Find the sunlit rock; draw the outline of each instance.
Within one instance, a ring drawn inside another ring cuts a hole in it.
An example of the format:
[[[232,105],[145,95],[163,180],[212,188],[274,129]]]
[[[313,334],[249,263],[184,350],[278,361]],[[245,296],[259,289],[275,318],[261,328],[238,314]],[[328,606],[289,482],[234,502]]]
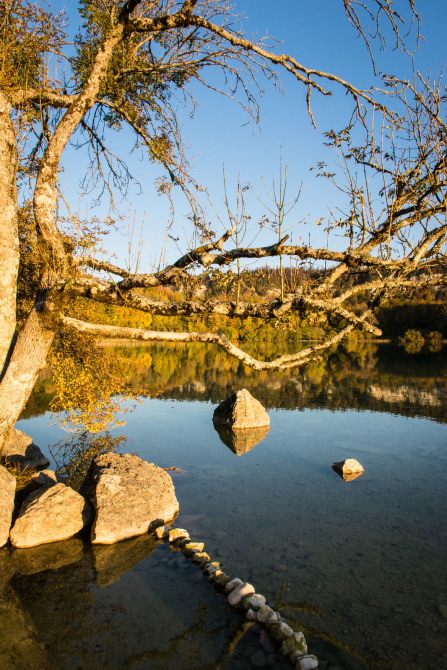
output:
[[[155,530],[155,534],[158,539],[168,539],[169,535],[169,534],[172,529],[170,526],[166,525],[161,525],[163,526],[158,526]]]
[[[227,597],[227,601],[231,606],[238,607],[245,596],[250,595],[255,593],[255,589],[251,584],[244,582],[244,583],[231,590]]]
[[[361,475],[364,471],[363,467],[357,460],[353,459],[347,459],[343,461],[335,462],[332,466],[333,470],[338,474],[346,481],[350,481],[355,479]]]
[[[68,539],[80,531],[91,519],[91,509],[81,495],[63,484],[59,483],[41,488],[28,496],[22,504],[17,518],[11,530],[10,541],[16,548],[24,548],[31,547],[46,543]]]
[[[269,431],[269,426],[264,426],[257,428],[248,428],[244,430],[233,430],[229,428],[215,425],[215,428],[221,440],[231,451],[237,455],[240,455],[249,451],[262,441]]]
[[[189,551],[195,551],[202,552],[204,549],[204,543],[202,542],[194,542],[190,541],[192,542],[188,542],[183,545],[183,550],[185,553]]]
[[[187,530],[179,528],[173,528],[173,529],[169,531],[169,535],[168,538],[170,543],[177,541],[175,540],[183,539],[187,539],[189,538],[189,534]]]
[[[215,410],[213,416],[213,421],[216,426],[224,426],[233,430],[257,428],[271,425],[269,417],[261,403],[254,398],[245,388],[233,394],[224,400]]]
[[[17,465],[23,468],[27,466],[38,470],[42,470],[48,467],[50,462],[43,454],[39,447],[33,443],[32,438],[21,431],[13,428],[10,433],[8,438],[3,448],[0,459],[1,464],[7,461],[13,465]]]
[[[102,588],[110,585],[119,580],[121,576],[143,560],[152,554],[158,545],[156,538],[152,535],[144,534],[132,539],[111,545],[95,545],[93,548],[93,565],[96,583]]]
[[[16,483],[15,477],[2,466],[0,464],[0,547],[4,546],[8,540],[14,506],[14,502]]]
[[[81,491],[90,499],[97,514],[92,527],[91,539],[94,544],[109,544],[140,535],[155,527],[173,519],[179,509],[171,477],[162,469],[131,454],[108,453],[100,456],[93,460]]]
[[[68,565],[76,563],[82,560],[84,554],[82,541],[77,538],[72,538],[64,541],[49,543],[25,549],[16,549],[13,553],[11,557],[14,563],[15,568],[21,575],[29,575],[34,574],[48,570],[56,570]]]

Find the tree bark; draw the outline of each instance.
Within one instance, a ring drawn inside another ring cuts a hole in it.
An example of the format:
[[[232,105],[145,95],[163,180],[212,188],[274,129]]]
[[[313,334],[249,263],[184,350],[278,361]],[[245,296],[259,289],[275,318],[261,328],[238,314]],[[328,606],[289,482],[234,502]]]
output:
[[[18,228],[16,182],[16,138],[10,115],[11,107],[6,97],[0,91],[0,238],[1,242],[0,249],[0,380],[3,373],[6,361],[16,327],[16,289],[19,258]]]
[[[0,453],[11,429],[12,429],[27,401],[36,381],[38,373],[46,365],[46,358],[55,333],[44,325],[41,314],[34,307],[20,333],[10,359],[9,364],[0,385]]]

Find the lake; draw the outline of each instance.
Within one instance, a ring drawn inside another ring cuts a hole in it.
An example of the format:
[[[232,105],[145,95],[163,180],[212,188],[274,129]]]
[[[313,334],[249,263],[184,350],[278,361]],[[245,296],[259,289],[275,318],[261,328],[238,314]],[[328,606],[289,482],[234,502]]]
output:
[[[277,374],[251,372],[211,346],[183,345],[129,346],[119,350],[128,384],[152,394],[125,416],[126,426],[115,432],[128,440],[121,448],[161,466],[180,468],[172,475],[181,510],[175,524],[186,529],[229,574],[249,581],[298,629],[305,633],[310,651],[320,657],[320,668],[331,670],[443,670],[447,665],[447,366],[445,350],[408,355],[401,348],[364,342],[350,342],[303,369]],[[256,626],[247,629],[241,617],[183,555],[145,536],[115,546],[90,548],[79,539],[15,552],[14,575],[9,574],[7,549],[0,551],[0,585],[5,584],[0,601],[0,668],[134,668],[207,669],[292,668],[285,659],[276,654],[266,633]],[[269,433],[235,441],[213,429],[212,416],[215,406],[234,390],[245,387],[264,404],[271,418]],[[47,453],[49,444],[59,466],[56,444],[64,435],[59,425],[49,425],[48,400],[52,392],[48,374],[43,374],[18,426]],[[354,481],[344,481],[331,467],[334,461],[355,457],[366,471]],[[269,344],[261,353],[270,358],[275,347]]]

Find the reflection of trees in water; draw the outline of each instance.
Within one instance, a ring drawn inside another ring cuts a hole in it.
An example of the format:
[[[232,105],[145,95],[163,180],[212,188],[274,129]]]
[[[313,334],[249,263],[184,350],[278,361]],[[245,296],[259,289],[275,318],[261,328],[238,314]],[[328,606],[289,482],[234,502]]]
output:
[[[144,389],[150,395],[168,399],[209,401],[217,404],[235,390],[245,387],[268,408],[300,409],[311,408],[346,409],[350,408],[398,412],[405,415],[419,414],[442,420],[445,414],[446,380],[447,365],[442,352],[433,353],[422,352],[416,355],[406,355],[404,349],[355,338],[346,340],[344,345],[325,353],[321,360],[312,362],[300,369],[281,373],[251,371],[216,347],[199,344],[165,344],[139,345],[134,343],[116,350],[122,375],[132,389]],[[253,355],[269,359],[287,351],[287,345],[265,342],[251,345]],[[50,395],[51,379],[42,377],[36,388],[39,397],[33,396],[28,407],[31,412]],[[378,387],[384,393],[377,393]]]

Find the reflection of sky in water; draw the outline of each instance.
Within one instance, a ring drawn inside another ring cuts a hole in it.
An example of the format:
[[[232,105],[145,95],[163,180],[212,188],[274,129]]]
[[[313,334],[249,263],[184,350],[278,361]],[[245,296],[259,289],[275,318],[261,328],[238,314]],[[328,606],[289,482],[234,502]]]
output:
[[[173,475],[180,506],[178,525],[188,528],[195,539],[204,540],[209,554],[221,561],[230,574],[251,580],[273,603],[284,581],[283,602],[294,605],[282,612],[298,621],[298,625],[338,646],[337,667],[357,668],[351,652],[364,659],[366,667],[389,668],[395,660],[399,669],[441,668],[447,651],[447,620],[441,616],[439,606],[447,597],[445,554],[447,543],[447,473],[446,426],[432,421],[371,412],[315,410],[270,410],[271,430],[256,447],[237,457],[221,441],[212,424],[213,404],[148,399],[127,416],[128,449],[163,467],[175,466],[187,472]],[[163,563],[156,564],[166,577],[162,577],[155,571],[155,554],[109,588],[101,592],[101,599],[126,600],[125,608],[133,613],[130,619],[116,615],[125,633],[134,615],[145,617],[144,584],[167,583],[159,593],[160,611],[174,603],[180,620],[191,596],[176,597],[181,570],[163,572]],[[331,469],[332,462],[355,457],[366,470],[356,481],[345,482]],[[32,419],[19,425],[44,447],[49,435],[45,419]],[[132,655],[141,652],[137,634],[132,631]],[[314,648],[321,655],[330,653],[313,640]],[[163,667],[149,664],[149,655],[141,667]],[[192,635],[191,644],[204,644]],[[235,667],[245,667],[242,656]],[[213,607],[207,595],[205,607]]]

